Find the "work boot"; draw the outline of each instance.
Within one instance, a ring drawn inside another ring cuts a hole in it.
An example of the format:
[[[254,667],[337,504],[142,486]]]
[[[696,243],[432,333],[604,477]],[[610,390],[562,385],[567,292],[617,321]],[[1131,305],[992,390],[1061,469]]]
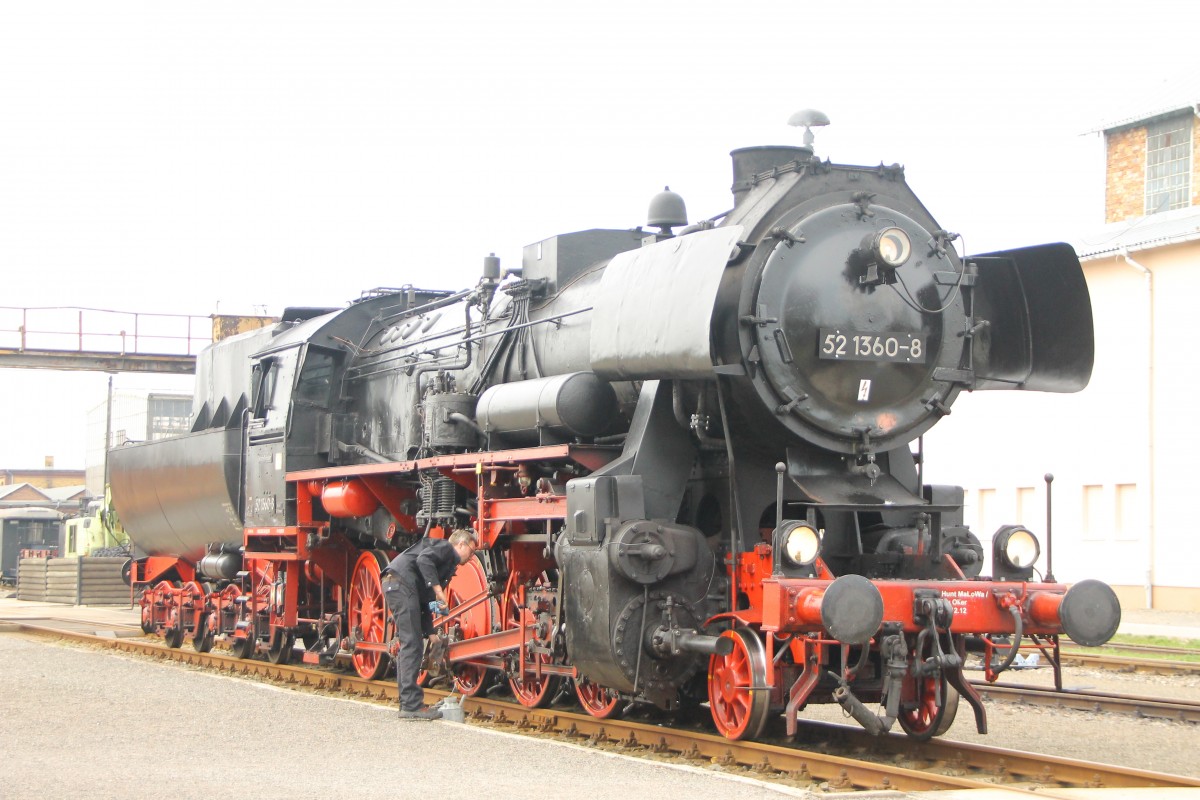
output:
[[[416,710],[409,710],[401,709],[399,712],[399,718],[405,720],[438,720],[442,718],[442,712],[438,709],[424,704],[422,707]]]

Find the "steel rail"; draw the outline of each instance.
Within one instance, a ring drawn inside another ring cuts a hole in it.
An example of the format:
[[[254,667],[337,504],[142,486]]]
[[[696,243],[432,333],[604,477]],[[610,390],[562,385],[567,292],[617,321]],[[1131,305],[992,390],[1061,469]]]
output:
[[[1049,687],[1005,683],[991,684],[984,682],[971,682],[984,698],[998,701],[1121,714],[1149,718],[1200,723],[1200,702],[1184,700],[1168,700],[1161,698],[1071,689],[1059,691]]]
[[[472,721],[512,727],[520,730],[656,753],[671,753],[690,761],[711,763],[798,783],[819,784],[829,789],[923,791],[954,789],[991,789],[1044,797],[1069,797],[1054,792],[1065,785],[1089,787],[1200,787],[1200,779],[946,741],[917,743],[899,735],[871,737],[856,729],[811,723],[815,739],[824,743],[836,738],[850,738],[855,750],[895,757],[897,753],[921,763],[914,768],[804,750],[796,746],[757,742],[734,742],[712,734],[627,720],[604,720],[555,708],[533,709],[487,697],[464,699],[463,707]],[[367,681],[354,674],[343,674],[297,665],[281,665],[214,652],[201,654],[189,649],[172,649],[155,640],[118,638],[39,624],[29,620],[12,620],[9,629],[88,643],[153,658],[209,668],[233,676],[258,677],[298,688],[337,692],[383,703],[397,703],[397,687],[393,681]],[[978,771],[978,779],[929,771],[938,763],[955,773],[967,768]],[[427,701],[446,696],[448,692],[426,689]]]
[[[1192,647],[1180,647],[1153,645],[1114,643],[1110,642],[1098,648],[1092,648],[1088,650],[1083,650],[1069,645],[1063,646],[1062,652],[1073,654],[1096,654],[1105,655],[1120,651],[1152,654],[1169,655],[1200,656],[1200,648]]]
[[[1200,662],[1190,662],[1114,656],[1063,651],[1060,658],[1064,665],[1071,665],[1133,673],[1164,675],[1200,675]]]

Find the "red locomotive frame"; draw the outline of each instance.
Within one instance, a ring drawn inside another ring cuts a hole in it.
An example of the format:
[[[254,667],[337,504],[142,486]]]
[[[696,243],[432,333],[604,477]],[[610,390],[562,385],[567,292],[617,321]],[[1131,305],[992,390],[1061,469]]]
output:
[[[240,658],[262,651],[275,664],[293,659],[296,638],[304,640],[303,662],[318,664],[347,656],[360,676],[381,679],[397,649],[382,591],[380,574],[394,550],[360,550],[335,529],[336,516],[363,516],[381,505],[411,531],[418,527],[406,509],[414,491],[394,478],[410,481],[420,472],[436,471],[474,492],[478,508],[473,520],[483,551],[491,551],[503,568],[490,577],[478,559],[461,566],[449,588],[450,612],[436,622],[447,638],[446,656],[457,690],[471,696],[486,688],[489,670],[504,673],[517,700],[530,707],[549,703],[560,680],[573,680],[576,695],[587,712],[604,718],[621,710],[618,694],[581,679],[574,667],[555,656],[556,587],[553,582],[552,536],[562,525],[568,512],[563,488],[544,479],[524,487],[515,478],[525,465],[576,465],[590,471],[607,464],[619,451],[597,446],[559,445],[514,450],[439,456],[413,461],[289,472],[289,495],[295,499],[295,526],[245,528],[244,572],[220,592],[197,580],[193,566],[177,558],[152,557],[135,563],[130,585],[141,594],[143,629],[161,633],[173,648],[187,640],[203,652],[220,636]],[[772,546],[764,541],[726,564],[733,595],[748,598],[746,605],[707,620],[733,647],[709,658],[708,697],[717,729],[730,739],[756,736],[771,711],[782,709],[789,735],[822,676],[837,668],[847,691],[853,685],[864,699],[879,700],[877,687],[846,666],[882,648],[881,636],[855,647],[832,638],[823,629],[821,602],[836,579],[818,559],[816,578],[795,579],[772,575]],[[1037,648],[1053,666],[1060,687],[1058,636],[1064,629],[1058,612],[1068,587],[1063,584],[958,580],[874,580],[891,634],[902,639],[908,666],[952,627],[921,616],[919,595],[948,601],[954,633],[982,636],[987,680],[997,677],[994,653],[1007,654],[1009,663],[1020,649]],[[900,721],[908,734],[924,738],[942,732],[944,696],[948,686],[972,703],[980,730],[987,730],[981,702],[958,668],[947,668],[928,679],[906,679]],[[997,643],[992,636],[1014,636],[1012,643]],[[449,532],[433,527],[428,534],[439,538]]]

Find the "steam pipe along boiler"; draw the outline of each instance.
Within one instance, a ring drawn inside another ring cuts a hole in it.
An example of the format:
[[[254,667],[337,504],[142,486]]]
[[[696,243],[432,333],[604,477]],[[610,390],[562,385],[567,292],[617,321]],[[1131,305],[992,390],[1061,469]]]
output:
[[[1040,546],[1030,527],[1007,525],[993,539],[988,577],[983,544],[964,522],[962,488],[926,484],[912,448],[966,390],[1079,391],[1089,381],[1094,353],[1090,300],[1079,263],[1068,244],[1052,244],[965,258],[907,185],[901,166],[846,166],[819,159],[810,144],[733,151],[733,209],[689,226],[680,197],[668,191],[653,200],[649,230],[590,230],[553,237],[525,248],[521,267],[506,274],[491,256],[477,285],[462,292],[378,289],[341,309],[288,309],[278,325],[215,343],[199,357],[192,431],[178,438],[118,448],[110,454],[114,505],[145,556],[128,565],[146,630],[207,651],[219,636],[240,656],[324,663],[347,657],[362,676],[381,678],[397,652],[379,580],[387,560],[419,538],[472,529],[483,547],[450,584],[451,612],[438,620],[456,687],[467,695],[505,685],[522,705],[537,706],[574,694],[588,712],[605,718],[639,702],[668,709],[708,702],[716,728],[730,739],[759,736],[770,718],[782,716],[790,733],[806,704],[836,702],[871,732],[899,725],[914,738],[944,733],[964,696],[984,732],[984,705],[962,675],[970,643],[983,648],[986,675],[993,680],[1026,647],[1055,658],[1061,633],[1086,646],[1104,643],[1117,629],[1121,611],[1111,588],[1091,579],[1068,585],[1033,579]],[[824,115],[802,111],[800,125],[820,124]]]

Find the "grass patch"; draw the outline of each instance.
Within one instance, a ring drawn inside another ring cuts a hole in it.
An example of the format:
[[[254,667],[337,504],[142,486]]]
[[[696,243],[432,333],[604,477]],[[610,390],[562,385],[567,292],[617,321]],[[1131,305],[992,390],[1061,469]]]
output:
[[[1200,662],[1200,640],[1159,636],[1118,634],[1102,649],[1105,655],[1153,660],[1175,661],[1195,663]],[[1181,648],[1193,651],[1188,653],[1156,653],[1133,649],[1122,649],[1121,645],[1144,647]],[[1062,640],[1062,651],[1081,654],[1096,653],[1098,649],[1079,647],[1064,636]]]
[[[1110,642],[1110,644],[1126,644],[1144,646],[1167,647],[1193,649],[1200,652],[1200,640],[1176,638],[1172,637],[1122,634],[1118,633]]]

